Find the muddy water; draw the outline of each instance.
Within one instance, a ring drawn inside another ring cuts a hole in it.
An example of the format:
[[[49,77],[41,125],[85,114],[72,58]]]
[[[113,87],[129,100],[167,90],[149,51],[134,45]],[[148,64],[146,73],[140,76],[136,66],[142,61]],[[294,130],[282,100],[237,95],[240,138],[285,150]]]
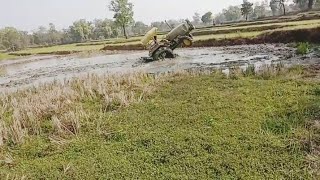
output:
[[[150,73],[155,73],[194,68],[214,67],[227,68],[231,66],[239,65],[245,67],[250,64],[254,64],[258,66],[279,62],[280,60],[289,63],[301,63],[301,58],[294,57],[294,49],[280,45],[254,45],[250,46],[239,46],[212,48],[205,48],[183,49],[175,51],[179,56],[174,59],[168,59],[160,61],[145,63],[139,58],[147,55],[147,51],[123,52],[118,54],[102,55],[87,58],[83,58],[75,56],[49,56],[35,57],[11,61],[0,61],[0,91],[4,91],[41,83],[84,75],[88,73],[124,73],[138,71],[142,71]]]

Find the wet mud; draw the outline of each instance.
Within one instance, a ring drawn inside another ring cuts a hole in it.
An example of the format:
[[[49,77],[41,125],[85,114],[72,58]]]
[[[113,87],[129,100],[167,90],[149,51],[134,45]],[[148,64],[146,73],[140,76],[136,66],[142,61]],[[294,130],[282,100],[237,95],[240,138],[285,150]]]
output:
[[[245,45],[225,47],[198,48],[184,49],[179,49],[175,51],[179,56],[174,59],[168,59],[146,63],[140,58],[148,55],[147,51],[118,52],[118,54],[95,55],[94,57],[80,57],[76,55],[64,56],[37,56],[25,59],[5,61],[0,61],[0,92],[18,89],[28,86],[49,82],[56,80],[63,80],[92,73],[121,73],[136,72],[157,73],[180,70],[184,70],[196,68],[218,68],[227,69],[234,66],[246,67],[251,64],[258,66],[267,65],[280,62],[288,64],[316,64],[320,62],[319,58],[313,55],[305,56],[295,56],[295,49],[286,46],[282,44],[264,44],[260,45]]]

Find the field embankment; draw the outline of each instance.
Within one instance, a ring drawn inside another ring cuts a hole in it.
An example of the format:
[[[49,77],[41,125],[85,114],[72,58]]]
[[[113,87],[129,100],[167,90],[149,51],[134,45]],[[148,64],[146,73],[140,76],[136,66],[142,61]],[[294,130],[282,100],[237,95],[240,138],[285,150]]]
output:
[[[116,179],[125,177],[136,178],[183,178],[206,179],[210,178],[253,179],[309,179],[316,178],[318,164],[314,160],[316,151],[319,146],[317,133],[320,127],[314,125],[320,114],[320,85],[318,80],[312,79],[314,75],[300,67],[285,69],[279,66],[262,69],[258,72],[252,67],[245,71],[234,68],[227,77],[218,71],[214,73],[192,71],[156,76],[140,74],[121,76],[90,76],[63,83],[56,83],[11,94],[0,95],[1,114],[0,119],[1,160],[0,177],[22,177],[34,179],[83,179],[106,178]]]
[[[283,43],[302,42],[319,43],[320,35],[320,28],[313,28],[311,29],[300,29],[281,31],[273,31],[260,34],[255,37],[241,37],[222,39],[209,39],[196,41],[193,45],[195,47],[201,47],[222,46],[229,46],[236,45],[253,44],[274,43]]]

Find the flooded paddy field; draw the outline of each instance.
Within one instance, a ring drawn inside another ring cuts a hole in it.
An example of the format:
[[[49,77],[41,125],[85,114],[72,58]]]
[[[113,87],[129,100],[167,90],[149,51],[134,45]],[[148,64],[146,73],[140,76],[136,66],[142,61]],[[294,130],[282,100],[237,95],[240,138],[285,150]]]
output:
[[[148,51],[120,51],[117,53],[92,55],[92,57],[81,57],[77,55],[65,56],[37,56],[16,60],[8,60],[0,62],[0,90],[4,91],[16,89],[32,85],[49,82],[56,80],[62,80],[85,75],[89,73],[121,73],[136,72],[157,73],[196,68],[219,68],[227,70],[231,67],[235,66],[239,66],[244,68],[251,64],[258,66],[268,65],[281,62],[288,65],[297,64],[315,64],[320,62],[319,57],[315,55],[311,54],[307,56],[299,56],[295,55],[295,49],[281,44],[262,44],[260,45],[246,45],[219,47],[203,48],[180,49],[174,52],[179,55],[177,58],[151,62],[145,62],[140,58],[148,55]]]

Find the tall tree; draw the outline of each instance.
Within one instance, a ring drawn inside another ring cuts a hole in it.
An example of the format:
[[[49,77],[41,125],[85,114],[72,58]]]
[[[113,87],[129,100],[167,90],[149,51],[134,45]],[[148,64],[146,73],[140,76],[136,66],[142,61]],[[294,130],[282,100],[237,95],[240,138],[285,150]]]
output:
[[[314,4],[314,0],[309,0],[308,3],[308,9],[311,10],[312,9]]]
[[[195,13],[193,17],[193,20],[194,24],[199,24],[201,21],[201,17],[199,13]]]
[[[208,24],[212,22],[213,21],[212,12],[208,12],[204,14],[201,19],[203,23]]]
[[[20,50],[28,46],[29,44],[28,34],[25,32],[19,31],[16,29],[12,27],[7,27],[3,29],[2,28],[0,35],[1,33],[2,38],[1,39],[3,48],[10,51],[15,51]]]
[[[267,5],[268,1],[263,1],[259,4],[258,2],[255,6],[253,10],[253,17],[258,18],[265,17],[267,12]]]
[[[294,0],[295,4],[297,4],[300,9],[307,9],[311,10],[313,7],[316,1],[317,0]]]
[[[220,24],[226,21],[225,15],[222,13],[218,13],[217,15],[216,13],[214,20],[216,24]]]
[[[246,18],[244,19],[248,20],[249,13],[250,15],[253,11],[253,7],[252,9],[253,3],[251,3],[247,0],[243,0],[243,4],[242,2],[241,7],[242,5],[241,9],[242,15]]]
[[[277,0],[271,0],[269,5],[272,11],[272,15],[275,16],[277,15],[279,3]]]
[[[240,19],[241,17],[241,9],[237,6],[230,6],[226,9],[223,9],[223,14],[225,18],[226,21],[236,21]]]
[[[270,2],[270,6],[272,10],[272,11],[277,10],[281,10],[283,13],[283,15],[286,15],[286,6],[285,4],[286,0],[271,0]]]
[[[49,26],[48,35],[50,40],[50,44],[59,44],[61,43],[62,35],[58,30],[57,32],[55,25],[52,23],[50,23]]]
[[[126,30],[126,26],[134,22],[133,15],[134,15],[133,8],[133,4],[128,2],[128,0],[112,0],[110,4],[109,9],[115,13],[114,15],[115,23],[122,27],[123,29],[124,36],[128,39],[128,36]]]
[[[148,25],[147,25],[140,21],[137,21],[132,28],[133,33],[138,35],[142,35],[142,34],[146,33],[146,32],[148,29]]]
[[[103,20],[99,19],[95,19],[93,23],[94,25],[93,33],[92,37],[97,40],[99,39],[100,40],[112,37],[112,29],[117,27],[113,27],[113,23],[112,20],[108,19]]]
[[[155,27],[158,28],[159,31],[166,31],[170,30],[170,29],[165,22],[161,21],[162,22],[153,22],[151,23],[151,27]]]
[[[279,5],[279,9],[281,9],[283,13],[283,15],[286,15],[286,10],[285,1],[287,0],[275,0],[277,1]]]
[[[48,45],[49,43],[48,31],[46,27],[42,26],[40,26],[33,34],[34,39],[34,43],[38,45]]]
[[[294,2],[299,8],[299,9],[303,10],[307,8],[309,0],[294,0]]]
[[[82,20],[75,21],[71,27],[70,25],[70,31],[71,35],[75,42],[81,42],[89,40],[92,33],[93,28],[91,22],[86,21],[85,19],[80,19]]]

